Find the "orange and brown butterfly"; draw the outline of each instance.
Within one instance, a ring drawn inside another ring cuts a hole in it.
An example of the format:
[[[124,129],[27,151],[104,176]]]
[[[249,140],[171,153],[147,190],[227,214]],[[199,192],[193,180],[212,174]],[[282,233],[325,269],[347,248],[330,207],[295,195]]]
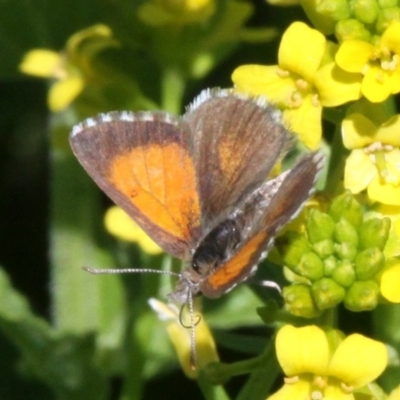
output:
[[[201,293],[210,298],[217,298],[254,273],[257,265],[271,247],[278,230],[297,214],[312,193],[317,176],[323,165],[323,156],[318,153],[310,153],[300,158],[292,168],[273,179],[267,179],[274,165],[281,160],[293,145],[293,136],[283,125],[280,112],[262,97],[251,98],[230,90],[210,89],[202,92],[187,109],[182,118],[163,112],[112,112],[88,119],[73,128],[70,138],[72,148],[77,158],[98,186],[139,224],[147,234],[169,254],[185,261],[184,270],[180,274],[176,289],[170,296],[171,300],[184,303],[193,296]]]

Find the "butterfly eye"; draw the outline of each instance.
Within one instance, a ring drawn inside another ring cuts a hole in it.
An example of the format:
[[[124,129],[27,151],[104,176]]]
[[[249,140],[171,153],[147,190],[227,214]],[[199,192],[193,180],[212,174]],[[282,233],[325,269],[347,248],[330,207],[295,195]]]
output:
[[[193,270],[198,273],[200,273],[200,268],[199,263],[195,260],[193,260],[191,265]]]

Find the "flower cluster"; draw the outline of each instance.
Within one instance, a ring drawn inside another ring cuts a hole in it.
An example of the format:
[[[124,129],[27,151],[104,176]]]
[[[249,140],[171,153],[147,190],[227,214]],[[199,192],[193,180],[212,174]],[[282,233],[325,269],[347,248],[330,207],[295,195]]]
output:
[[[391,223],[389,218],[376,217],[363,214],[362,208],[348,191],[333,200],[326,213],[314,208],[309,210],[304,233],[295,232],[290,238],[289,244],[282,249],[284,263],[292,273],[287,275],[294,283],[284,288],[283,294],[287,310],[293,314],[308,318],[320,315],[322,311],[336,306],[342,302],[349,310],[356,311],[370,310],[376,308],[382,293],[381,282],[391,261],[385,258],[385,248],[388,240]],[[395,280],[392,284],[398,287]]]
[[[300,140],[311,149],[319,148],[322,132],[321,120],[323,107],[332,107],[360,98],[360,83],[356,76],[338,68],[332,58],[331,53],[334,45],[326,40],[319,31],[309,28],[305,23],[295,22],[287,29],[282,38],[278,55],[278,65],[271,66],[251,65],[240,66],[232,73],[232,79],[237,90],[253,95],[264,95],[280,108],[288,125],[299,135]],[[312,54],[310,48],[303,43],[312,43]]]

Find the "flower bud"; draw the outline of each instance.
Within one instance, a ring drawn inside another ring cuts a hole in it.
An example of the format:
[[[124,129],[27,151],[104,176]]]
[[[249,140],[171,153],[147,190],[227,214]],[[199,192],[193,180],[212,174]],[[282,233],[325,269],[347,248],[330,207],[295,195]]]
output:
[[[350,17],[350,11],[349,2],[345,0],[320,0],[316,2],[316,11],[321,14],[329,17],[337,21],[343,20]]]
[[[385,8],[394,7],[398,4],[398,0],[377,0],[379,7],[383,9]]]
[[[320,211],[316,209],[311,209],[309,213],[309,217],[306,224],[306,228],[309,241],[312,243],[316,243],[326,239],[331,239],[333,234],[334,228],[334,222],[332,218],[327,214]]]
[[[295,266],[291,268],[293,272],[303,277],[313,280],[319,279],[323,277],[324,272],[323,263],[321,259],[313,252],[308,252],[301,257],[300,263]]]
[[[338,242],[349,242],[355,245],[356,247],[358,244],[358,234],[356,228],[345,218],[341,217],[339,221],[335,224],[334,235],[334,239]]]
[[[344,261],[340,261],[335,269],[332,274],[332,279],[334,279],[336,283],[344,287],[350,287],[353,283],[355,280],[355,272],[353,266],[353,264],[348,260],[342,260]]]
[[[360,205],[354,198],[352,194],[348,190],[342,194],[334,198],[329,208],[328,214],[332,217],[335,222],[337,222],[343,217],[348,221],[354,226],[359,226],[363,219],[363,213],[362,209]]]
[[[338,304],[343,300],[345,296],[345,292],[344,288],[337,284],[333,279],[329,278],[322,278],[312,284],[311,291],[315,302],[318,308],[322,310],[334,307]]]
[[[353,11],[357,19],[363,23],[368,24],[373,23],[376,19],[380,10],[378,4],[376,0],[356,0],[353,4]]]
[[[283,296],[285,303],[285,309],[293,315],[302,317],[307,318],[313,318],[321,314],[321,313],[317,308],[312,298],[309,285],[304,284],[292,284],[294,285],[286,286],[283,290]]]
[[[344,299],[344,303],[347,308],[352,311],[361,311],[372,310],[377,306],[379,293],[379,286],[375,281],[369,280],[367,281],[356,281],[348,290]]]
[[[379,273],[385,264],[385,258],[382,252],[377,247],[373,247],[362,251],[358,253],[355,259],[355,272],[357,279],[362,280],[370,279],[374,277],[378,273]]]
[[[372,247],[377,247],[381,250],[383,250],[386,244],[388,237],[391,223],[389,218],[385,217],[386,218],[372,218],[362,223],[359,229],[359,246],[361,250],[366,249]]]
[[[357,254],[357,248],[354,244],[347,242],[343,242],[345,243],[340,243],[335,245],[335,251],[338,257],[339,258],[343,260],[348,260],[353,261]]]
[[[303,254],[310,252],[311,250],[310,244],[305,236],[301,234],[294,233],[293,235],[289,235],[289,244],[283,248],[282,252],[283,254],[282,256],[284,264],[290,267],[296,267],[300,262]]]
[[[337,23],[335,29],[335,34],[339,41],[339,42],[343,42],[345,40],[361,40],[369,42],[371,37],[371,34],[365,27],[361,22],[355,19],[345,19],[347,20],[342,20]]]
[[[337,265],[337,261],[336,257],[332,256],[328,257],[329,258],[324,259],[324,275],[327,276],[331,276]]]
[[[312,247],[316,254],[322,259],[324,259],[330,256],[334,253],[334,243],[333,241],[329,239],[325,239],[313,244]]]
[[[396,6],[392,7],[389,7],[384,9],[380,12],[376,23],[375,28],[378,33],[383,33],[389,26],[389,25],[395,21],[400,21],[400,8]]]

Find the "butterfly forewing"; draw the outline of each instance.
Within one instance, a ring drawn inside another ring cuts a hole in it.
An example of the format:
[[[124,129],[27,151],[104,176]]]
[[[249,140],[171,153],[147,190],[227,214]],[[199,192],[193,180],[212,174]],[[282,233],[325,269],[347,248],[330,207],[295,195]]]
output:
[[[212,90],[203,92],[193,103],[184,116],[184,120],[188,123],[195,141],[194,161],[199,183],[199,192],[203,221],[203,225],[208,226],[226,217],[244,196],[257,188],[260,184],[264,182],[276,162],[291,147],[292,137],[280,122],[280,115],[277,110],[259,99],[253,99],[234,94],[227,90]]]
[[[76,126],[70,138],[72,148],[79,161],[97,184],[115,203],[121,207],[162,247],[169,253],[179,258],[187,257],[189,250],[189,243],[195,241],[200,229],[200,209],[195,168],[192,159],[192,138],[186,124],[179,118],[175,118],[165,113],[144,113],[112,112],[87,120]]]

